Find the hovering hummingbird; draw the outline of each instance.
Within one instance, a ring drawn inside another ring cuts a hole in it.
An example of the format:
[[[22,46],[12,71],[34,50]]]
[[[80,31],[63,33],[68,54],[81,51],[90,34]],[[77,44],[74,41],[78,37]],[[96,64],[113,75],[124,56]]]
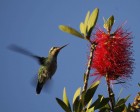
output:
[[[8,48],[11,50],[21,53],[25,55],[27,55],[33,58],[38,60],[39,64],[41,65],[38,71],[38,79],[36,89],[36,93],[39,94],[40,94],[41,90],[42,90],[43,86],[48,79],[52,79],[50,78],[55,74],[57,67],[57,58],[58,54],[62,48],[66,47],[69,44],[67,44],[61,47],[52,47],[49,52],[48,57],[42,57],[35,55],[29,51],[22,48],[16,45],[12,45]]]

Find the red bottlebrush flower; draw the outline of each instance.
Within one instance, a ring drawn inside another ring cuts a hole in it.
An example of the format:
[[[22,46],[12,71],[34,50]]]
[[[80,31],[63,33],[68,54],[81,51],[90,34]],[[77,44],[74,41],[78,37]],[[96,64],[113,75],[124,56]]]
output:
[[[102,76],[106,76],[107,73],[108,75],[108,79],[111,80],[123,80],[127,78],[127,77],[131,77],[131,75],[133,72],[133,65],[134,61],[132,57],[133,54],[132,49],[132,39],[131,34],[126,31],[124,31],[122,27],[120,27],[113,33],[115,34],[110,35],[101,30],[98,29],[95,34],[95,38],[91,41],[97,43],[96,49],[95,49],[92,63],[91,68],[92,69],[95,71],[93,75],[92,73],[92,76],[97,76],[96,80],[102,77]]]

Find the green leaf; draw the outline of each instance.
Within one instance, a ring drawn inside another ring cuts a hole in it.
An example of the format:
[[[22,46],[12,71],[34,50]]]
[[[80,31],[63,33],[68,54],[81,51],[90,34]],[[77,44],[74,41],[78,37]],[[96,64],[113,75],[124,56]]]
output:
[[[63,101],[69,108],[71,110],[70,104],[66,93],[66,89],[64,87],[63,94]]]
[[[61,99],[57,98],[56,99],[56,100],[61,107],[67,112],[71,112],[68,107]]]
[[[115,108],[118,108],[122,106],[123,104],[124,106],[126,102],[130,96],[129,94],[126,98],[123,98],[119,100],[115,106]]]
[[[64,103],[68,106],[69,103],[68,100],[66,92],[66,88],[64,88],[63,93],[63,99]]]
[[[75,112],[79,109],[78,108],[80,102],[79,97],[77,97],[74,102],[73,105],[73,111]]]
[[[140,83],[138,83],[138,84],[140,88]]]
[[[109,107],[105,107],[99,110],[101,111],[98,112],[110,112],[110,108]]]
[[[121,99],[117,102],[116,107],[117,107],[121,105],[125,104],[125,99]]]
[[[88,24],[88,22],[90,15],[90,11],[88,11],[86,15],[86,17],[84,23],[87,27]]]
[[[81,91],[81,87],[79,87],[76,91],[73,98],[73,103],[74,103],[77,97],[80,96]]]
[[[81,33],[74,29],[68,26],[62,25],[60,25],[59,28],[61,30],[64,32],[68,33],[81,38],[84,39],[84,37]]]
[[[73,100],[73,111],[75,112],[79,112],[80,109],[81,111],[81,102],[80,97],[81,91],[81,87],[77,89],[74,95]]]
[[[125,108],[125,104],[121,105],[119,107],[115,107],[114,110],[114,112],[123,112],[123,111]]]
[[[97,81],[91,85],[86,92],[85,95],[84,105],[87,105],[88,103],[92,98],[100,82],[101,81]]]
[[[111,109],[109,103],[107,104],[103,107],[99,109],[99,112],[110,112]]]
[[[81,112],[83,108],[83,106],[80,100],[77,110],[74,112]],[[84,111],[83,110],[83,112],[84,112]]]
[[[81,99],[80,97],[82,105],[85,106],[87,105],[84,104],[85,100],[86,91],[82,91],[81,95]],[[88,103],[89,103],[89,102],[88,101]]]
[[[129,95],[125,98],[125,102],[128,100],[131,95]]]
[[[86,110],[86,112],[94,112],[94,107],[91,108]]]
[[[99,10],[98,8],[95,8],[91,14],[88,21],[88,31],[93,27],[95,26],[97,21]]]
[[[98,95],[98,97],[96,101],[92,103],[92,106],[91,104],[90,108],[95,107],[94,109],[96,110],[96,109],[100,103],[101,99],[102,99],[101,95]]]
[[[108,20],[109,23],[108,23],[110,27],[112,27],[114,23],[114,16],[112,15]]]
[[[78,96],[75,100],[75,102],[73,104],[73,111],[76,112],[81,112],[83,105],[82,107],[82,102],[80,98],[80,96]]]
[[[81,33],[85,36],[83,37],[86,37],[87,33],[88,22],[90,14],[90,11],[88,11],[85,18],[85,21],[80,23],[80,29]]]
[[[98,95],[98,99],[90,106],[91,107],[89,108],[94,107],[95,111],[97,109],[99,109],[103,107],[108,104],[109,100],[109,98],[104,98],[104,96],[102,95]]]
[[[87,108],[88,110],[91,105],[92,101],[92,98],[87,105]]]
[[[82,21],[80,24],[80,30],[83,35],[86,36],[86,26]]]
[[[113,15],[106,20],[104,18],[105,23],[104,21],[104,28],[109,32],[110,32],[114,23],[114,16]]]
[[[91,34],[94,27],[95,27],[98,17],[99,9],[97,8],[95,8],[91,14],[88,21],[88,25],[87,32],[88,30],[87,37],[90,37]]]
[[[118,96],[117,101],[117,103],[120,98],[120,96],[123,90],[123,88],[121,88],[121,89]]]
[[[104,23],[107,21],[103,16],[103,19]]]
[[[90,11],[88,11],[84,22],[85,26],[85,32],[84,36],[86,37],[87,36],[88,24],[89,19],[90,15]]]
[[[108,104],[109,100],[109,98],[103,98],[99,105],[95,108],[98,109],[99,109],[103,107],[107,104]]]

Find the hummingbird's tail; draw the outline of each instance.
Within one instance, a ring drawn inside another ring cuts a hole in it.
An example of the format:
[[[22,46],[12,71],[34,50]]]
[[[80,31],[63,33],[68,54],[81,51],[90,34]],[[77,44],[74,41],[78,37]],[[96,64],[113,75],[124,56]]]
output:
[[[39,94],[40,94],[40,93],[42,89],[44,84],[39,82],[40,81],[38,81],[36,89],[36,93]]]

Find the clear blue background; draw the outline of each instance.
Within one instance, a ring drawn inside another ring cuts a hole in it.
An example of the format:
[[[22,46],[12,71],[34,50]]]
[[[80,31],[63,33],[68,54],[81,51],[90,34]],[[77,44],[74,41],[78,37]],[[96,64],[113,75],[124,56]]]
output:
[[[107,18],[113,14],[115,17],[115,22],[114,29],[125,21],[127,20],[126,28],[133,33],[134,39],[134,50],[135,66],[134,73],[131,80],[123,86],[117,85],[113,86],[116,98],[121,88],[123,88],[122,97],[131,94],[131,98],[127,101],[131,103],[139,90],[137,84],[140,80],[140,66],[140,49],[139,51],[140,45],[140,25],[140,12],[139,14],[140,6],[140,1],[138,0],[82,0],[39,0],[0,0],[0,111],[3,112],[63,112],[55,100],[56,97],[62,98],[62,92],[64,87],[66,87],[68,96],[72,103],[72,98],[75,91],[78,87],[82,87],[83,83],[83,74],[86,70],[87,56],[89,51],[88,44],[85,40],[80,39],[68,34],[62,32],[57,28],[61,24],[69,25],[75,29],[79,30],[79,23],[84,20],[86,14],[88,10],[92,11],[94,8],[98,7],[100,11],[98,22],[98,26],[102,27],[103,23],[103,17]],[[57,71],[51,81],[49,81],[47,86],[43,88],[41,95],[36,95],[35,90],[35,86],[36,78],[39,66],[36,60],[30,58],[25,56],[8,50],[7,47],[12,44],[16,44],[31,51],[36,54],[42,56],[47,56],[49,49],[53,46],[60,46],[69,43],[71,43],[61,51],[58,57],[58,67]],[[103,77],[101,83],[98,89],[96,96],[97,98],[97,94],[103,94],[107,97],[107,93],[106,84]],[[90,84],[92,83],[93,77],[91,77]]]

